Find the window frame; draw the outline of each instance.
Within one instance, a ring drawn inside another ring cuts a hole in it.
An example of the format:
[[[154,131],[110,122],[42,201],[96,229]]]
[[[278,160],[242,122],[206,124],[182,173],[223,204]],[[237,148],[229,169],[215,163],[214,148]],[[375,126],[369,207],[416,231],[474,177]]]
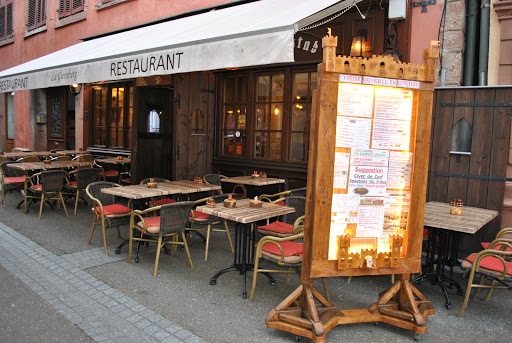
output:
[[[112,149],[131,149],[132,145],[132,132],[134,113],[134,97],[135,85],[132,83],[114,83],[110,84],[94,85],[91,88],[91,99],[92,119],[90,125],[90,130],[91,146]],[[112,102],[112,90],[121,88],[124,88],[123,102],[122,106],[115,106]],[[105,103],[96,108],[95,98],[97,89],[102,89],[106,91],[105,98]],[[119,113],[118,109],[122,109],[123,115],[122,126],[112,126],[112,117],[116,114],[113,112]],[[118,139],[114,137],[111,131],[115,129],[117,134],[120,127],[122,131],[122,145],[115,145]],[[98,115],[102,115],[99,109],[104,109],[105,117],[103,126],[101,119],[99,125],[95,125]],[[96,144],[97,132],[98,127],[100,130],[100,144]],[[105,140],[101,143],[101,134],[103,131],[105,135]]]
[[[217,125],[217,132],[219,132],[216,142],[217,142],[216,157],[221,160],[249,160],[267,163],[307,165],[309,156],[309,134],[304,144],[304,160],[292,159],[291,150],[292,132],[292,118],[293,114],[292,107],[294,103],[292,98],[293,94],[293,75],[300,73],[309,73],[308,79],[311,80],[311,74],[317,72],[316,65],[301,65],[303,66],[280,67],[261,69],[253,69],[241,71],[225,71],[218,74],[217,90],[218,98],[218,103],[217,107],[219,115]],[[283,111],[281,135],[281,157],[277,159],[273,158],[255,156],[256,144],[256,126],[257,90],[258,76],[262,76],[272,74],[280,74],[284,74],[283,107]],[[234,154],[225,153],[224,141],[226,129],[225,128],[225,115],[224,111],[225,101],[225,94],[224,83],[227,78],[246,77],[248,81],[247,90],[248,98],[248,102],[246,122],[246,130],[247,136],[244,148],[245,152],[242,156]],[[309,110],[307,112],[308,120],[309,124],[311,120],[312,100],[312,95],[305,101],[308,105]],[[311,87],[310,81],[307,88]]]
[[[46,26],[47,16],[47,5],[48,5],[46,0],[27,0],[27,19],[26,23],[27,31],[32,31]],[[32,3],[34,6],[34,23],[31,24],[31,14],[30,14]]]
[[[0,30],[3,29],[4,33],[0,37],[0,43],[10,39],[14,37],[14,0],[0,0],[0,14],[3,8],[4,12],[4,20],[0,24]],[[10,27],[9,24],[9,16],[10,18]],[[9,11],[9,5],[10,7],[10,14]],[[10,28],[10,33],[9,31]]]
[[[85,0],[59,0],[58,16],[59,20],[76,14],[85,11]],[[79,2],[79,6],[75,6],[75,2]]]

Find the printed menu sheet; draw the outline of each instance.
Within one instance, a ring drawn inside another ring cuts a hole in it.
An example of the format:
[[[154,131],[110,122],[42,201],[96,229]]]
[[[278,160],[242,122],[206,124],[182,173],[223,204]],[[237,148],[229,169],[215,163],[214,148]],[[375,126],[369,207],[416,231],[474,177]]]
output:
[[[361,85],[340,83],[339,86],[338,96],[337,115],[372,118],[373,103],[374,91],[374,87]]]
[[[370,143],[372,120],[370,119],[348,117],[338,116],[336,126],[336,147],[357,148],[370,148]]]
[[[339,152],[335,152],[334,174],[333,183],[333,188],[343,189],[347,189],[347,184],[349,169],[350,157],[350,153]]]
[[[406,89],[363,85],[344,83],[339,83],[336,131],[336,136],[330,235],[328,259],[336,259],[337,245],[337,236],[346,234],[355,239],[364,239],[375,238],[378,252],[389,252],[389,235],[399,234],[403,235],[407,228],[410,206],[411,178],[414,154],[410,151],[411,131],[414,103],[414,91]]]

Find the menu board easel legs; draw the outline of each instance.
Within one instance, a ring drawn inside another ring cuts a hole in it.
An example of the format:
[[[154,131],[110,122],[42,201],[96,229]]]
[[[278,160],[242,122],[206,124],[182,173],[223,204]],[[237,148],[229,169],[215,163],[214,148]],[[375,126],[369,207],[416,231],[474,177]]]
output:
[[[402,274],[399,279],[385,291],[381,293],[379,299],[367,309],[358,309],[341,311],[329,302],[316,290],[311,285],[302,284],[282,302],[267,315],[266,320],[267,327],[274,328],[311,339],[315,343],[326,343],[326,334],[333,328],[338,325],[371,322],[381,322],[409,330],[417,334],[427,333],[426,321],[427,317],[435,313],[433,306],[409,281],[409,274]]]

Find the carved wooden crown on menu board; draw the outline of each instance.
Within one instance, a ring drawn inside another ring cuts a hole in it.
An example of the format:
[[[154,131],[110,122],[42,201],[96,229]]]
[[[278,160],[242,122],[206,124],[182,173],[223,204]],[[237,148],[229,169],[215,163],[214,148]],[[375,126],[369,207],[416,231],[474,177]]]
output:
[[[394,61],[392,57],[388,56],[377,55],[367,58],[344,56],[336,56],[336,49],[338,37],[334,36],[327,36],[323,38],[323,47],[325,71],[330,72],[336,72],[345,74],[360,75],[376,76],[384,78],[433,82],[436,80],[436,70],[439,53],[438,42],[433,41],[430,48],[424,50],[424,59],[425,63],[421,65],[398,62]]]

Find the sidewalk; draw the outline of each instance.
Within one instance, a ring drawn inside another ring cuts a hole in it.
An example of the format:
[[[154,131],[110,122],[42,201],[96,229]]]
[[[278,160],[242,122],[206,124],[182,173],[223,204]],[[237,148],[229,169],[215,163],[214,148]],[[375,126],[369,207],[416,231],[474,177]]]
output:
[[[162,254],[158,278],[152,278],[155,252],[155,246],[142,247],[139,264],[127,264],[127,247],[123,248],[121,255],[114,255],[115,246],[124,239],[118,238],[115,229],[108,230],[109,256],[104,255],[100,230],[96,231],[91,245],[86,244],[93,217],[89,209],[80,201],[77,216],[65,216],[62,210],[51,210],[45,206],[41,220],[37,220],[38,210],[34,205],[28,215],[14,207],[22,198],[17,194],[7,194],[7,209],[0,208],[0,265],[8,271],[10,284],[22,281],[27,291],[14,295],[26,298],[35,296],[42,310],[53,312],[57,325],[69,329],[69,334],[85,341],[110,342],[209,342],[213,343],[264,342],[293,342],[295,337],[289,333],[267,328],[264,321],[269,311],[287,297],[299,284],[299,278],[293,275],[289,284],[283,284],[284,275],[276,275],[277,284],[271,287],[264,277],[259,277],[254,302],[242,298],[242,277],[233,272],[222,275],[215,286],[209,285],[209,279],[218,270],[233,263],[224,232],[212,235],[208,262],[204,262],[204,245],[198,238],[192,237],[189,242],[194,268],[190,267],[185,253],[178,252],[171,256]],[[456,295],[455,289],[449,289],[453,309],[447,310],[444,306],[444,297],[439,288],[425,282],[417,287],[435,307],[436,314],[427,318],[428,333],[421,335],[421,342],[506,342],[512,334],[509,317],[512,300],[507,290],[496,290],[488,302],[482,301],[485,291],[476,299],[471,299],[463,318],[456,317],[464,298]],[[342,310],[369,307],[389,285],[390,276],[356,277],[347,285],[347,278],[329,278],[328,282],[332,303]],[[327,342],[413,342],[413,332],[383,324],[363,323],[335,327],[327,336]],[[41,337],[55,337],[54,342],[77,341],[60,335],[51,327],[43,325]],[[7,321],[0,326],[0,337],[6,332],[17,332],[8,327],[17,323]],[[23,325],[31,327],[39,325],[29,317]],[[127,238],[127,227],[121,227],[121,236]],[[34,301],[19,301],[24,306],[33,306]],[[314,286],[323,293],[320,280]],[[467,280],[459,280],[463,288]],[[249,285],[253,277],[248,277]]]

